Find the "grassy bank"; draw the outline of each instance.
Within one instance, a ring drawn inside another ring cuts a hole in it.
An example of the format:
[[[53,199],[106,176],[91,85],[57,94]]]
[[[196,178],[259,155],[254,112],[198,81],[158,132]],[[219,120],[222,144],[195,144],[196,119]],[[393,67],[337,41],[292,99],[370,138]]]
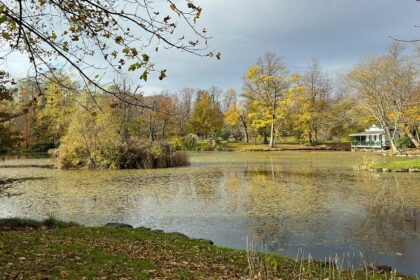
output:
[[[378,274],[376,270],[356,271],[339,270],[334,264],[323,264],[315,262],[299,261],[276,255],[267,255],[217,247],[204,241],[194,240],[180,234],[166,233],[144,229],[98,227],[88,228],[69,223],[58,222],[52,219],[41,222],[13,219],[15,220],[0,220],[0,279],[193,279],[353,279],[398,279],[391,273]]]
[[[225,149],[231,151],[255,152],[262,151],[283,151],[292,150],[290,151],[297,150],[295,151],[304,150],[310,150],[308,151],[317,150],[341,150],[346,151],[351,149],[349,143],[325,143],[317,145],[311,146],[303,144],[293,143],[282,143],[276,144],[275,148],[271,148],[265,144],[228,143],[225,145]]]
[[[393,170],[420,169],[420,158],[417,158],[413,159],[409,159],[394,161],[392,161],[375,165],[375,168],[378,168],[387,169],[391,171]]]

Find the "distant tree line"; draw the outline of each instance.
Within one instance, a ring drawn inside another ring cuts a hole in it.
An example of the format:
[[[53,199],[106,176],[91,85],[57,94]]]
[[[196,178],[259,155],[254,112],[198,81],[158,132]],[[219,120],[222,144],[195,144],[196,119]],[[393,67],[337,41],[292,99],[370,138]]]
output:
[[[373,123],[379,124],[391,141],[393,150],[397,152],[400,145],[394,141],[395,131],[399,130],[405,133],[408,145],[419,147],[420,100],[418,64],[414,55],[406,55],[401,45],[393,44],[386,55],[364,59],[347,74],[336,90],[316,59],[312,61],[303,73],[291,73],[281,59],[274,53],[267,53],[245,72],[242,92],[231,89],[224,90],[215,86],[208,89],[185,88],[176,93],[165,90],[147,96],[124,79],[116,81],[108,88],[115,94],[110,95],[105,92],[92,93],[87,85],[80,83],[64,72],[53,71],[54,79],[24,79],[13,84],[6,73],[2,71],[0,87],[0,118],[1,152],[10,152],[22,149],[41,151],[57,147],[66,160],[72,159],[76,162],[66,164],[78,166],[77,160],[89,158],[91,162],[102,162],[121,155],[122,151],[140,143],[169,142],[178,143],[179,148],[191,148],[194,141],[211,139],[263,143],[273,146],[278,142],[294,142],[312,145],[326,141],[347,141],[349,133],[364,129]],[[140,99],[142,106],[133,106],[129,101],[133,98]]]

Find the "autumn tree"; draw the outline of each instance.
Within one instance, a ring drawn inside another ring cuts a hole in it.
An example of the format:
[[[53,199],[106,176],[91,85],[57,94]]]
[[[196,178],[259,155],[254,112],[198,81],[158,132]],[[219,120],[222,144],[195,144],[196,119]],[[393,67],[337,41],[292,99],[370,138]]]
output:
[[[175,96],[176,112],[177,132],[178,135],[186,135],[188,132],[188,123],[191,117],[193,104],[193,99],[195,94],[195,90],[191,88],[184,88]]]
[[[153,110],[144,110],[142,116],[146,118],[145,121],[146,127],[148,127],[150,141],[154,141],[157,139],[164,139],[167,135],[168,130],[175,124],[176,110],[176,106],[174,101],[172,97],[168,95],[167,91],[163,91],[159,95],[149,96],[145,99],[149,105]]]
[[[414,95],[411,104],[404,109],[402,113],[402,128],[416,148],[420,148],[420,88],[418,85],[414,91]]]
[[[239,136],[244,136],[244,142],[248,143],[249,141],[248,122],[247,118],[248,112],[247,104],[246,100],[242,99],[238,99],[238,95],[236,91],[232,88],[225,92],[223,100],[223,104],[225,120],[225,126],[231,127],[231,135],[233,134],[236,140]]]
[[[79,91],[77,83],[68,76],[62,73],[55,73],[56,78],[46,80],[43,84],[43,94],[37,99],[37,103],[35,107],[35,112],[33,120],[33,125],[34,135],[38,137],[38,141],[57,144],[59,140],[65,133],[71,120],[69,118],[76,105],[75,98]],[[32,82],[32,87],[36,88],[36,84]]]
[[[194,104],[193,111],[189,125],[190,130],[195,133],[207,137],[212,134],[220,131],[223,125],[223,114],[221,110],[218,102],[215,102],[215,98],[207,91],[201,90],[197,92],[197,96]]]
[[[415,69],[410,61],[402,55],[402,49],[397,45],[391,46],[388,54],[380,57],[371,57],[366,59],[353,68],[348,77],[349,86],[357,96],[361,106],[370,113],[373,118],[378,122],[384,131],[387,138],[390,142],[391,148],[395,153],[400,153],[395,143],[395,137],[398,129],[404,121],[403,116],[404,111],[413,106],[413,97],[418,93],[415,86],[417,75]]]
[[[238,102],[230,103],[228,108],[226,112],[225,113],[225,121],[227,125],[234,126],[238,126],[242,127],[243,131],[244,138],[244,142],[247,143],[249,142],[248,120],[247,117],[248,113],[247,109],[247,105],[245,101],[242,101]]]
[[[262,135],[264,144],[269,144],[268,135],[268,130],[272,123],[272,115],[269,110],[260,99],[249,99],[248,97],[247,103],[248,113],[246,117],[247,121],[249,124],[250,129],[253,133],[255,144],[257,141],[258,135]]]
[[[300,110],[297,122],[298,124],[304,132],[308,139],[309,143],[318,142],[319,138],[319,133],[324,123],[324,121],[328,113],[329,97],[331,85],[328,79],[322,71],[319,63],[317,60],[313,60],[309,65],[307,71],[302,76],[300,81],[303,88],[299,97],[299,106]]]
[[[92,99],[88,93],[85,91],[77,95],[77,102],[81,106],[75,106],[73,110],[68,117],[70,120],[65,134],[60,138],[60,145],[57,152],[57,165],[61,168],[78,168],[82,167],[97,168],[119,168],[121,153],[130,147],[125,138],[125,131],[121,130],[124,124],[125,118],[121,111],[125,109],[116,105],[115,99],[103,94],[99,95]]]
[[[211,86],[207,91],[210,95],[213,103],[223,111],[222,103],[223,95],[223,89],[217,86]]]
[[[129,80],[126,76],[123,76],[113,81],[112,90],[118,97],[109,96],[109,102],[105,105],[113,108],[117,108],[120,115],[120,126],[119,130],[122,137],[124,143],[128,144],[130,139],[138,135],[137,132],[136,121],[139,114],[144,111],[145,108],[134,106],[125,101],[132,96],[143,96],[139,85],[133,87]]]
[[[225,113],[230,107],[235,106],[237,105],[238,99],[238,95],[235,89],[231,88],[229,88],[224,94],[221,106],[223,112]]]
[[[12,88],[11,89],[12,81],[6,71],[0,71],[0,154],[5,153],[14,148],[18,144],[19,138],[19,134],[12,130],[13,123],[15,118],[23,114],[25,112],[16,110],[16,105],[14,101],[14,92]]]
[[[365,111],[361,109],[356,99],[355,100],[352,96],[348,96],[344,94],[337,94],[336,96],[330,99],[330,105],[327,113],[324,120],[327,124],[327,127],[331,137],[337,139],[339,143],[344,139],[346,139],[351,132],[365,129],[366,127],[370,125],[371,117],[367,116]]]
[[[15,112],[12,107],[11,104],[13,100],[14,93],[11,87],[12,85],[12,79],[11,79],[9,74],[5,71],[0,69],[0,124],[7,122],[16,117],[22,114],[22,112]]]
[[[254,113],[252,116],[254,120],[253,123],[257,124],[261,127],[266,127],[267,123],[270,127],[270,139],[269,146],[274,148],[275,140],[277,115],[279,100],[291,84],[291,79],[287,67],[278,56],[268,51],[263,57],[259,58],[255,66],[250,67],[245,77],[244,88],[245,95],[251,104],[250,108],[254,108]]]

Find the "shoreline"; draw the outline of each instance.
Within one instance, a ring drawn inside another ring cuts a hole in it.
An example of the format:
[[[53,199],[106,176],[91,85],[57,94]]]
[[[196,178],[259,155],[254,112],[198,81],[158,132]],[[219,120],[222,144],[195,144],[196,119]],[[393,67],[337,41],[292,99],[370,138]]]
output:
[[[418,157],[410,157],[410,159],[392,161],[380,164],[377,164],[370,168],[371,171],[380,172],[400,172],[419,173],[420,171],[420,158]]]
[[[152,230],[142,227],[136,229],[127,224],[111,223],[101,227],[85,227],[72,223],[58,221],[51,218],[43,221],[16,219],[0,219],[0,277],[9,278],[17,277],[26,278],[35,275],[39,278],[48,276],[55,278],[76,279],[104,277],[108,279],[216,279],[325,279],[334,274],[342,276],[336,279],[414,279],[413,277],[405,276],[393,272],[392,268],[385,265],[373,265],[357,270],[348,270],[339,267],[339,263],[314,261],[301,259],[295,260],[285,256],[233,249],[216,246],[209,240],[194,239],[179,233],[166,233],[160,230]],[[267,278],[261,278],[264,273]]]

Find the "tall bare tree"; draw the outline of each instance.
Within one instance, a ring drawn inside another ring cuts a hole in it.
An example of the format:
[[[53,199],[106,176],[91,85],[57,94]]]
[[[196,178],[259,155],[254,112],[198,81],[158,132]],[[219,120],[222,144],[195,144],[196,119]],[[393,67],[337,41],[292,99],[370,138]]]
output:
[[[404,111],[413,105],[414,97],[418,92],[416,91],[417,73],[411,61],[402,55],[403,49],[398,43],[390,46],[388,55],[377,57],[371,57],[366,59],[353,68],[347,77],[350,87],[358,97],[361,106],[371,114],[384,130],[386,137],[390,142],[392,152],[400,153],[395,143],[395,139],[398,130],[404,123]]]
[[[187,125],[191,117],[194,97],[196,91],[194,89],[190,88],[183,88],[179,93],[179,94],[174,97],[175,99],[176,106],[177,110],[177,131],[178,135],[184,135],[188,133],[188,130]]]
[[[325,120],[325,114],[328,107],[328,100],[331,88],[330,82],[325,73],[323,73],[318,60],[313,60],[309,65],[307,70],[302,77],[301,81],[304,89],[303,92],[303,109],[302,116],[304,120],[303,124],[305,127],[304,131],[307,131],[309,143],[316,142],[318,141],[318,136],[320,128],[323,122],[323,117]]]

